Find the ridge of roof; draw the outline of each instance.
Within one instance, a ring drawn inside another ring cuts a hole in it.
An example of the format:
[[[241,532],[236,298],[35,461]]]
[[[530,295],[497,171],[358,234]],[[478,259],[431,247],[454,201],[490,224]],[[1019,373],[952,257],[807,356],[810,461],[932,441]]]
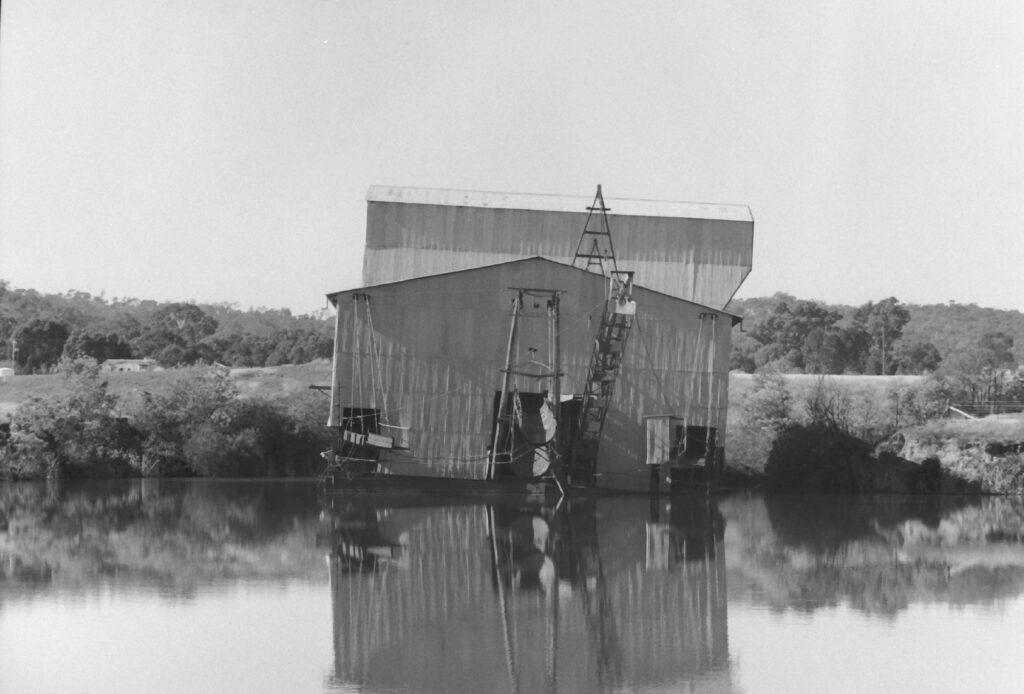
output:
[[[482,208],[584,213],[593,201],[593,197],[526,193],[507,193],[487,191],[373,185],[369,188],[366,198],[367,202],[376,202]],[[617,198],[605,197],[611,215],[700,219],[754,223],[753,214],[747,205]]]

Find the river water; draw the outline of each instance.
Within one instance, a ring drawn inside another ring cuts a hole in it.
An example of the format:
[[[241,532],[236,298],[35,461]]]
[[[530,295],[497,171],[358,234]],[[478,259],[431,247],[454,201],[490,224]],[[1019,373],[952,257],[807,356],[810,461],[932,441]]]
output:
[[[0,692],[488,692],[1024,692],[1024,502],[1018,499],[929,497],[761,497],[569,500],[555,506],[521,500],[492,504],[342,496],[322,498],[313,482],[137,481],[0,485]]]

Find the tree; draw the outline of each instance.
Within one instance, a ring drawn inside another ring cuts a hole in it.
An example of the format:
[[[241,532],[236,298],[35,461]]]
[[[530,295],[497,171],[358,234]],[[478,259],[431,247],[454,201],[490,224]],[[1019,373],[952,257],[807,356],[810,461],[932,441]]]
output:
[[[824,350],[828,335],[835,331],[835,326],[842,316],[812,301],[791,301],[780,297],[770,312],[750,330],[751,336],[764,346],[754,355],[759,367],[774,364],[789,369],[819,371],[825,366],[828,360]]]
[[[991,331],[984,334],[976,341],[971,349],[958,351],[943,366],[943,370],[955,385],[954,396],[959,402],[977,406],[983,404],[987,406],[990,412],[995,411],[997,401],[1007,396],[1007,389],[1013,389],[1014,375],[1009,372],[1017,363],[1013,353],[1014,341],[1013,337],[1001,331]]]
[[[902,336],[903,328],[910,319],[910,312],[894,297],[890,297],[877,303],[869,302],[856,310],[853,319],[854,325],[864,330],[869,340],[869,350],[865,368],[866,373],[889,375],[894,373],[896,364],[893,358],[894,345]]]
[[[14,358],[15,363],[23,373],[35,373],[45,371],[58,363],[70,333],[68,327],[64,324],[50,319],[36,318],[16,328],[12,336],[16,347]]]
[[[730,369],[742,371],[746,373],[754,373],[757,365],[755,359],[756,352],[761,345],[746,332],[734,328],[730,361]]]
[[[996,401],[1004,399],[1004,393],[1012,377],[1008,372],[1015,367],[1017,363],[1013,353],[1014,337],[1000,331],[984,333],[978,343],[979,360],[981,367],[981,375],[985,382],[986,398],[989,404],[989,412],[993,414],[996,410]]]
[[[942,362],[942,357],[935,345],[930,342],[916,341],[908,342],[904,339],[894,348],[894,357],[898,373],[907,374],[922,374],[934,372]]]
[[[742,407],[746,423],[757,428],[774,434],[792,421],[792,396],[788,389],[784,378],[777,372],[762,372],[754,376],[753,386],[744,401]]]
[[[1014,347],[1014,337],[1001,331],[985,332],[978,342],[977,346],[980,363],[982,367],[994,370],[1001,369],[1011,369],[1016,367],[1017,363],[1013,353]]]
[[[76,329],[69,337],[64,346],[63,357],[70,359],[76,359],[84,357],[90,357],[101,363],[109,359],[123,359],[132,357],[131,347],[128,342],[116,333],[105,333],[83,329]]]
[[[161,307],[155,311],[149,321],[145,324],[141,333],[132,343],[133,352],[141,356],[154,357],[164,366],[173,366],[180,363],[191,364],[201,359],[208,360],[216,358],[209,346],[203,344],[203,340],[215,332],[218,325],[217,321],[193,304],[173,303]]]
[[[822,373],[838,374],[847,373],[863,373],[868,350],[869,338],[866,331],[854,325],[839,328],[827,335],[822,352],[823,356],[827,361],[827,368],[822,370]]]

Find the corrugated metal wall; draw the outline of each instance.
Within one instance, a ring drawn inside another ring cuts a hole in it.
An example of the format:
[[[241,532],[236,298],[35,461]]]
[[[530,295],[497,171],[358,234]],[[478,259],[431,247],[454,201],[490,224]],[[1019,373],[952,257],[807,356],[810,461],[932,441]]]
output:
[[[338,425],[343,406],[387,409],[391,424],[409,428],[410,452],[388,454],[387,467],[394,472],[481,478],[485,476],[495,392],[500,389],[510,327],[512,291],[509,286],[565,290],[561,300],[562,393],[581,392],[604,302],[605,282],[599,275],[538,258],[336,294],[338,317],[331,424]],[[686,418],[688,424],[725,427],[731,316],[638,287],[633,291],[639,310],[606,422],[599,461],[602,486],[646,488],[644,415],[672,413]],[[527,360],[529,347],[536,347],[539,362],[547,360],[548,326],[546,308],[539,299],[536,307],[528,301],[520,325],[520,360]],[[519,390],[534,392],[538,387],[528,379],[520,379]],[[359,292],[370,295],[368,314],[365,302],[352,299]]]
[[[581,206],[581,212],[493,208],[369,201],[363,283],[371,285],[500,263],[537,255],[571,264],[587,215]],[[634,270],[645,287],[713,307],[723,308],[751,270],[754,223],[749,220],[620,215],[613,212],[608,216],[620,269]]]

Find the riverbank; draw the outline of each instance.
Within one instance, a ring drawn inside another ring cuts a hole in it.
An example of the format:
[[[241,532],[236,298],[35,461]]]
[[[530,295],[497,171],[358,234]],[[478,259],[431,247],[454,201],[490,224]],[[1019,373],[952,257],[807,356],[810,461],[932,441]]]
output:
[[[730,416],[726,442],[727,480],[779,491],[881,493],[969,493],[1024,494],[1024,417],[1007,415],[974,420],[947,417],[945,386],[940,379],[917,377],[763,375],[733,377],[730,382]]]
[[[137,373],[80,373],[76,375],[19,376],[0,384],[0,428],[19,411],[34,436],[0,445],[0,477],[45,477],[60,469],[75,476],[160,476],[170,474],[227,475],[316,474],[317,453],[329,443],[325,426],[328,398],[309,387],[328,384],[332,375],[329,361],[306,364],[244,369],[196,368]],[[761,376],[735,374],[730,377],[729,422],[725,440],[726,466],[722,482],[729,487],[759,486],[785,491],[1024,494],[1024,418],[925,421],[941,410],[932,384],[921,377],[775,375]],[[114,462],[97,466],[105,458]]]
[[[887,447],[899,458],[939,468],[946,479],[959,481],[982,493],[1006,494],[1024,494],[1024,415],[1008,416],[1003,415],[974,420],[940,420],[901,430]]]

